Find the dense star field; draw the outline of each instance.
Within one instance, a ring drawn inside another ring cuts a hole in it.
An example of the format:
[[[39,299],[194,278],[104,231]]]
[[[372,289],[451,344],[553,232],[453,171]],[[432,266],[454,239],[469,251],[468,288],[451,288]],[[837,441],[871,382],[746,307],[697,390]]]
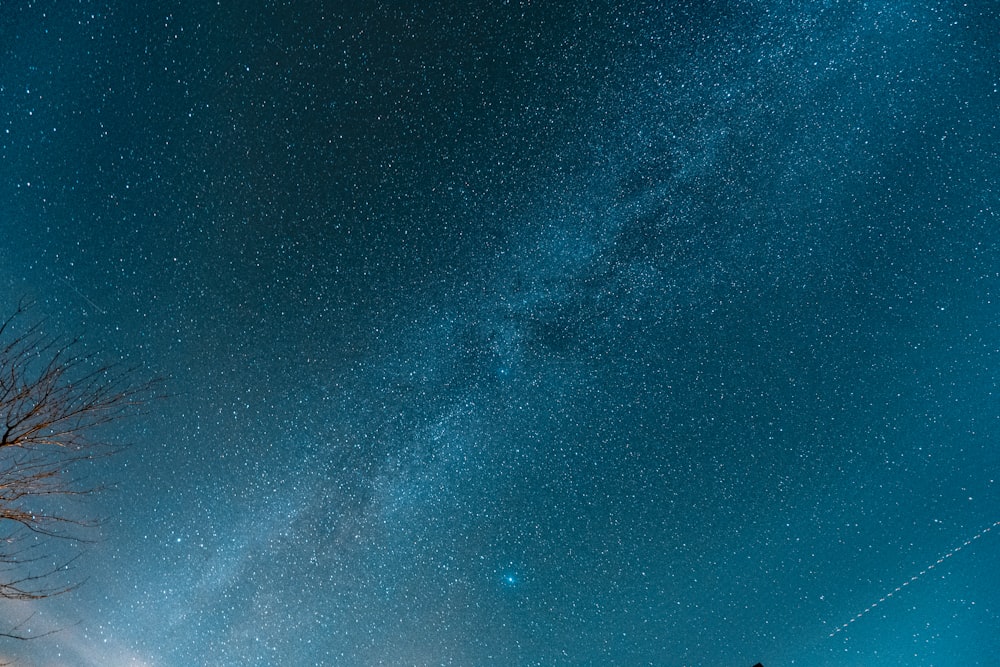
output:
[[[38,604],[0,604],[0,629],[58,633],[29,642],[0,639],[0,655],[38,666],[579,666],[987,665],[1000,653],[1000,516],[1000,15],[994,2],[386,2],[14,2],[0,8],[0,305],[7,313],[27,297],[51,330],[81,337],[87,350],[165,378],[166,396],[108,435],[133,447],[94,466],[92,476],[115,486],[84,505],[107,521],[68,576],[86,580],[79,590]]]

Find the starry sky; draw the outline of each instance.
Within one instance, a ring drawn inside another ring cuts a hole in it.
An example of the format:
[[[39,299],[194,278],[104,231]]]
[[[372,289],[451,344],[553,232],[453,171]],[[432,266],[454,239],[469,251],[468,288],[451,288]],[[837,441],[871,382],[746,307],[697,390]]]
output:
[[[165,378],[165,397],[104,434],[133,446],[91,470],[112,487],[85,506],[107,521],[74,565],[81,589],[34,606],[0,604],[0,621],[52,636],[29,642],[0,641],[0,656],[43,667],[339,665],[349,666],[680,665],[986,665],[1000,653],[1000,323],[1000,20],[992,1],[418,2],[13,0],[0,12],[0,307],[32,298],[38,315],[104,358]]]

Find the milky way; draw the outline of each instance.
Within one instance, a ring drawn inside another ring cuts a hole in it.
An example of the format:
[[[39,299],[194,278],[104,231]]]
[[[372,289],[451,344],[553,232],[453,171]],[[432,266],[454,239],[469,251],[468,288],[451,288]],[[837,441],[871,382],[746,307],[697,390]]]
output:
[[[134,445],[93,472],[117,485],[92,503],[107,520],[97,543],[84,547],[82,589],[37,606],[35,632],[63,632],[0,651],[39,665],[813,665],[980,664],[996,656],[997,516],[998,132],[998,22],[989,3],[602,3],[566,9],[521,3],[426,7],[263,3],[245,8],[176,1],[163,5],[19,3],[0,22],[5,67],[0,83],[0,234],[6,307],[27,295],[52,325],[81,336],[89,350],[166,378],[167,396],[109,434]],[[11,626],[33,610],[7,605],[0,610]]]

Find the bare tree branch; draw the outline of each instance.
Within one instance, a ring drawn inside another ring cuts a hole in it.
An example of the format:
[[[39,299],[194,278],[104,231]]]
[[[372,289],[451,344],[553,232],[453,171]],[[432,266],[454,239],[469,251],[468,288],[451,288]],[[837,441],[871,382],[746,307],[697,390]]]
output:
[[[149,395],[154,383],[136,384],[132,370],[115,364],[99,364],[93,355],[84,353],[79,340],[58,338],[45,332],[44,322],[25,323],[27,307],[22,303],[12,315],[0,324],[0,598],[15,600],[36,600],[67,592],[79,585],[60,583],[76,556],[54,561],[48,537],[86,543],[86,529],[98,525],[98,521],[77,516],[68,500],[94,492],[97,488],[72,476],[76,465],[113,454],[118,448],[100,437],[100,428],[124,416]],[[11,633],[0,633],[0,637],[24,638],[15,627]]]

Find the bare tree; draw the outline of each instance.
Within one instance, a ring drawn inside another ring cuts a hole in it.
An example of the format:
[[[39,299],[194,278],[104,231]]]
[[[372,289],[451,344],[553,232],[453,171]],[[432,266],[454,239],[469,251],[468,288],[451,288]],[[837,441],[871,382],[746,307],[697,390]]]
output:
[[[77,476],[79,464],[114,453],[115,446],[99,437],[101,427],[124,416],[150,386],[134,384],[132,372],[119,366],[96,363],[77,340],[68,340],[45,333],[42,323],[26,324],[26,308],[22,305],[0,325],[0,599],[35,600],[67,592],[77,584],[64,582],[61,574],[76,557],[55,555],[61,552],[51,539],[86,541],[88,527],[97,526],[97,520],[85,516],[71,499],[94,492],[98,487]],[[15,629],[0,636],[22,638]]]

